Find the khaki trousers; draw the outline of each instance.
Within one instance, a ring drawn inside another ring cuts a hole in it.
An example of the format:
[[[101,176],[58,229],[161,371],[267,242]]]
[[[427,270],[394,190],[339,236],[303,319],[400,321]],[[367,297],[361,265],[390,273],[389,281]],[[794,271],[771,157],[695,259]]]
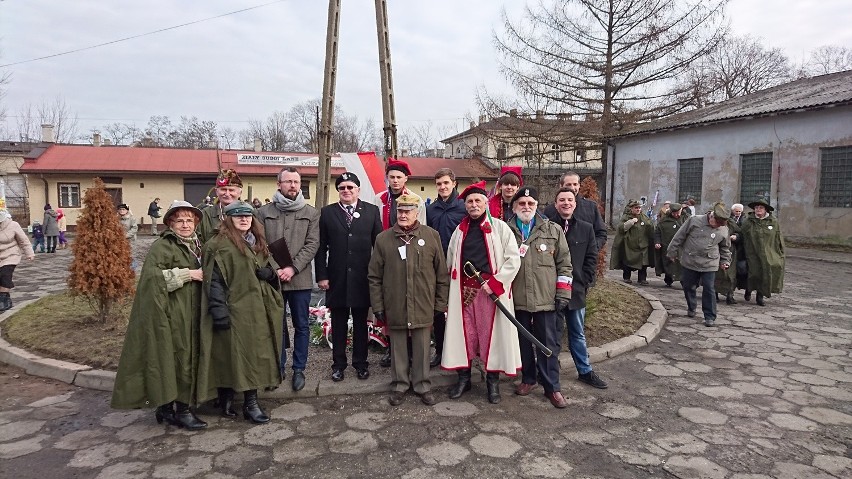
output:
[[[392,391],[405,392],[410,388],[417,394],[422,394],[431,390],[431,382],[429,378],[430,332],[430,327],[424,327],[408,330],[389,330],[390,339],[393,345],[391,349],[392,362],[391,367]],[[412,363],[410,369],[408,359],[408,343],[407,338],[410,331],[412,342]]]

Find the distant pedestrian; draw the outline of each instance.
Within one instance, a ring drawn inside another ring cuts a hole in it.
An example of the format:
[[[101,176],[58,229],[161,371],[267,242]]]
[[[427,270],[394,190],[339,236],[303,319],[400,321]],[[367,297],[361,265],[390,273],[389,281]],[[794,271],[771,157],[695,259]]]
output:
[[[748,204],[753,210],[744,221],[741,233],[743,237],[745,253],[748,266],[748,283],[745,295],[745,300],[750,301],[752,290],[757,292],[757,305],[765,306],[764,298],[770,297],[772,293],[778,293],[782,292],[784,280],[785,262],[784,242],[778,219],[770,213],[775,209],[762,199]]]
[[[610,269],[621,269],[623,273],[623,282],[632,283],[631,275],[633,271],[638,271],[638,284],[643,285],[648,285],[646,267],[654,265],[652,244],[654,231],[654,227],[650,219],[641,210],[641,204],[636,199],[630,199],[627,205],[626,211],[618,221],[611,254]]]
[[[694,317],[696,308],[696,292],[699,284],[702,288],[702,309],[704,317],[704,325],[709,327],[714,325],[716,317],[715,275],[718,269],[727,270],[731,264],[730,241],[727,223],[729,212],[723,203],[716,203],[711,211],[704,215],[690,217],[678,231],[672,239],[666,253],[667,257],[673,261],[679,261],[681,265],[681,282],[687,304],[687,316]]]
[[[655,227],[654,234],[655,262],[655,271],[657,276],[663,275],[666,286],[670,288],[674,281],[680,281],[680,264],[669,259],[666,254],[669,245],[672,239],[686,219],[682,214],[682,206],[676,203],[670,206],[666,213],[658,221]]]
[[[45,238],[43,225],[36,219],[31,227],[32,235],[34,240],[33,249],[34,253],[37,248],[39,253],[45,253]]]
[[[68,247],[68,242],[65,236],[67,229],[67,219],[62,209],[60,208],[56,208],[59,232],[58,240],[60,249],[64,249]]]
[[[12,280],[14,269],[24,255],[29,260],[34,260],[34,251],[30,246],[30,241],[19,224],[12,219],[6,210],[0,210],[0,312],[8,310],[12,308],[10,292],[14,285]]]
[[[161,198],[157,197],[149,204],[148,211],[148,215],[151,219],[151,226],[150,235],[154,236],[158,235],[157,222],[158,218],[161,216],[159,212],[162,208],[158,206],[160,199]]]
[[[137,221],[131,212],[127,204],[121,203],[117,208],[120,222],[125,232],[125,237],[129,243],[131,251],[131,268],[135,271],[137,270],[138,264],[136,257],[136,243],[138,227]]]
[[[259,198],[254,198],[252,201],[252,206],[256,209],[258,209],[262,207],[263,205],[260,200]]]
[[[48,253],[55,253],[59,234],[59,229],[57,217],[58,215],[56,211],[52,208],[50,204],[46,204],[44,208],[44,218],[43,223],[44,229],[44,233],[46,240],[46,249]]]

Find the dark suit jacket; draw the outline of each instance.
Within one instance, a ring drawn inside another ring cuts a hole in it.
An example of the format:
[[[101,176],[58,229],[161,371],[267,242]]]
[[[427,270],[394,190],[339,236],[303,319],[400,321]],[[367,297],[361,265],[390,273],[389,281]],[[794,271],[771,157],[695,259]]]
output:
[[[569,309],[576,310],[586,307],[586,290],[594,283],[598,259],[598,248],[592,224],[573,216],[570,222],[571,226],[566,236],[569,247],[573,271],[573,278],[571,299],[569,305]],[[564,228],[564,220],[558,214],[556,218],[551,218],[556,224]]]
[[[346,226],[346,213],[337,202],[321,208],[319,228],[320,232],[319,248],[315,260],[316,281],[329,280],[329,288],[326,293],[326,306],[333,308],[352,307],[356,308],[369,307],[370,301],[368,279],[368,267],[376,237],[382,230],[380,214],[378,206],[358,200],[355,210],[358,217],[353,219],[351,226]]]
[[[577,197],[576,201],[577,203],[573,217],[591,224],[593,228],[594,235],[596,239],[598,249],[603,248],[607,240],[607,229],[599,210],[596,202],[585,198]],[[559,224],[561,220],[554,205],[550,205],[545,208],[544,215]]]

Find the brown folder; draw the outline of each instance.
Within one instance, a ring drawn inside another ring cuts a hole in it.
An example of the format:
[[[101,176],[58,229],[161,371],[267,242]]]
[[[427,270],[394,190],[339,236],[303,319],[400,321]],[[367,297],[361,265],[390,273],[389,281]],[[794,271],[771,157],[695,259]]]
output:
[[[280,268],[284,268],[289,266],[293,266],[293,260],[288,247],[284,238],[283,237],[278,240],[268,245],[273,258]]]

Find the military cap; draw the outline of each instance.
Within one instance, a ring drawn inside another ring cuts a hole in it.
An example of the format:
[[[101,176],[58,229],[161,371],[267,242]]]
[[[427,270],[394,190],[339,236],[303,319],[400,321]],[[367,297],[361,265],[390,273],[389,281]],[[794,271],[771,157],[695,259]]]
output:
[[[349,181],[355,183],[355,185],[360,187],[360,181],[358,177],[353,173],[347,171],[336,178],[335,183],[335,188],[337,188],[341,183],[345,181]]]
[[[396,200],[396,206],[398,210],[410,210],[419,209],[421,202],[421,198],[417,195],[412,193],[408,193],[399,196]]]
[[[223,212],[227,216],[252,216],[254,212],[253,207],[248,203],[241,201],[236,201],[224,207]]]
[[[726,220],[730,217],[729,210],[723,202],[716,202],[713,207],[712,212],[715,218],[722,220]]]

